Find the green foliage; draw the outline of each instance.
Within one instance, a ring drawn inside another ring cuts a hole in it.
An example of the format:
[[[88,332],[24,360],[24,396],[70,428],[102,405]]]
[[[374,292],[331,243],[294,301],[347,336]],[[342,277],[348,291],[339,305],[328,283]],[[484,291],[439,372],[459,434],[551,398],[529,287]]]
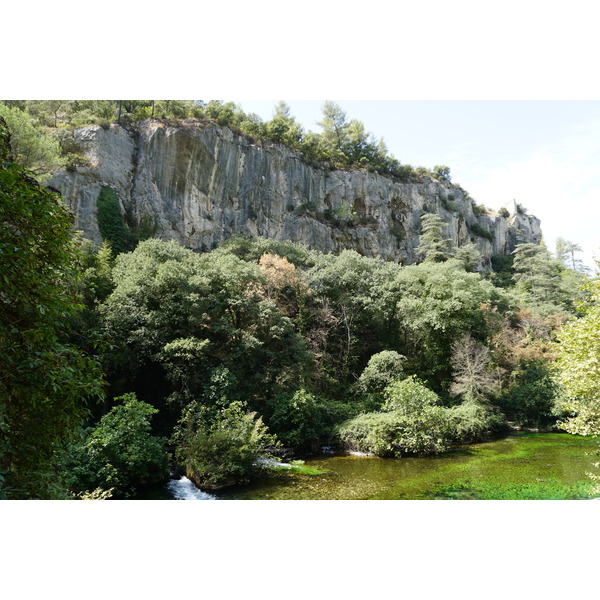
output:
[[[342,404],[325,400],[304,389],[299,389],[291,396],[280,396],[269,402],[267,409],[269,415],[267,419],[269,430],[273,432],[285,447],[297,450],[317,450],[321,444],[331,435],[334,424],[342,420],[348,416],[348,408]]]
[[[471,398],[469,398],[460,404],[447,409],[448,425],[449,435],[453,443],[470,443],[481,441],[490,430],[501,429],[505,427],[504,419],[496,412],[491,408]]]
[[[441,195],[439,197],[442,205],[447,211],[451,212],[455,212],[458,208],[457,204],[453,201],[454,195],[452,194],[447,195],[449,196]]]
[[[476,222],[468,226],[471,232],[478,236],[488,240],[489,241],[493,241],[494,237],[493,233],[485,229]]]
[[[5,119],[6,126],[10,134],[10,142],[12,154],[16,163],[34,172],[37,177],[46,176],[64,166],[64,162],[60,156],[59,144],[56,138],[44,135],[42,130],[28,114],[16,107],[9,107],[0,102],[0,117]]]
[[[434,178],[442,181],[449,182],[451,181],[450,171],[450,167],[437,165],[432,168],[432,174]]]
[[[195,403],[189,405],[182,418],[174,436],[177,460],[184,468],[188,476],[200,487],[210,487],[235,483],[245,483],[262,471],[266,465],[265,459],[270,457],[270,451],[276,447],[276,440],[268,431],[261,418],[257,418],[255,413],[247,412],[245,404],[236,400],[216,410],[210,410]]]
[[[62,493],[52,464],[62,445],[84,416],[86,399],[101,397],[102,377],[98,363],[66,339],[71,319],[78,315],[81,307],[78,303],[75,266],[81,257],[72,237],[71,220],[59,195],[39,186],[28,171],[11,162],[5,123],[0,119],[0,426],[2,433],[0,453],[0,494],[10,498],[53,497]]]
[[[436,454],[447,448],[447,427],[445,410],[438,405],[439,400],[438,396],[413,377],[402,381],[393,382],[385,391],[386,401],[383,412],[363,414],[343,423],[339,428],[338,435],[341,442],[346,449],[375,454],[379,456],[393,456],[398,457],[408,454]]]
[[[375,408],[379,408],[383,402],[383,391],[395,380],[402,379],[404,374],[404,365],[407,358],[394,351],[386,350],[375,354],[370,358],[367,365],[361,374],[357,383],[358,392],[367,398],[370,404]]]
[[[572,415],[562,427],[571,433],[577,433],[581,435],[600,435],[600,280],[596,279],[587,284],[591,298],[585,307],[581,307],[584,312],[583,316],[564,325],[558,334],[557,357],[555,365],[557,373],[556,378],[564,390],[566,398],[563,405]]]
[[[114,287],[112,280],[112,272],[114,261],[112,250],[109,242],[105,241],[99,246],[96,246],[84,238],[81,238],[80,245],[82,253],[81,268],[81,283],[84,301],[87,306],[94,306],[104,301],[109,295]]]
[[[576,258],[576,254],[582,252],[581,246],[577,244],[564,239],[559,236],[556,241],[556,257],[564,266],[576,272],[585,273],[586,269],[580,259]]]
[[[268,254],[276,255],[286,259],[297,267],[307,269],[313,266],[319,253],[301,244],[257,237],[247,238],[240,234],[236,234],[224,242],[217,251],[221,253],[229,253],[247,262],[252,262],[257,263],[263,255]]]
[[[509,287],[513,285],[513,277],[514,271],[513,267],[514,257],[513,255],[496,254],[491,257],[492,272],[490,276],[491,281],[498,287],[505,288]]]
[[[271,140],[285,144],[290,147],[297,147],[301,141],[303,136],[303,130],[301,126],[290,113],[290,108],[285,102],[281,101],[275,107],[274,118],[265,125],[265,135]]]
[[[68,452],[64,467],[66,480],[73,491],[79,493],[96,489],[112,489],[113,495],[120,497],[129,497],[144,485],[161,483],[168,478],[168,459],[166,451],[166,440],[151,434],[150,417],[159,412],[148,404],[137,400],[135,394],[130,393],[115,399],[116,402],[123,401],[103,417],[97,425],[85,432],[81,441],[72,445]]]
[[[316,212],[317,208],[315,202],[307,201],[297,207],[295,213],[299,216],[314,216]]]
[[[507,219],[510,217],[510,213],[506,207],[502,207],[498,212],[499,215]]]
[[[210,403],[215,400],[214,385],[225,376],[231,400],[247,398],[259,405],[261,400],[293,387],[307,362],[305,346],[289,317],[284,316],[275,304],[261,293],[266,280],[258,265],[246,262],[229,252],[218,251],[200,255],[170,242],[148,240],[139,244],[135,251],[118,257],[113,273],[116,288],[101,308],[104,326],[116,346],[109,363],[115,377],[123,381],[134,381],[159,401],[168,396],[180,406],[194,399],[203,399]]]
[[[130,249],[130,238],[128,229],[125,224],[124,218],[122,214],[119,199],[115,191],[111,188],[106,186],[101,188],[97,201],[97,216],[98,226],[103,239],[111,244],[112,249],[118,254],[126,251]]]
[[[451,238],[444,238],[443,231],[447,224],[436,214],[430,214],[426,213],[421,217],[422,229],[419,244],[416,251],[418,256],[425,262],[442,262],[448,259],[453,252]]]
[[[392,411],[397,412],[405,416],[409,416],[421,413],[428,407],[438,405],[440,400],[436,393],[429,389],[420,381],[414,376],[401,380],[394,381],[385,389],[384,393],[385,401],[382,408],[383,412],[388,412]]]
[[[337,389],[328,386],[328,393],[332,396],[342,391],[352,378],[352,374],[361,371],[369,356],[383,349],[381,345],[387,334],[384,312],[387,298],[383,292],[383,284],[401,269],[397,265],[377,259],[366,258],[353,251],[346,250],[338,255],[321,255],[317,257],[316,264],[305,276],[311,291],[312,326],[311,337],[316,343],[313,348],[321,357],[319,375],[324,375],[323,370],[337,383]]]
[[[508,297],[477,273],[466,273],[458,261],[450,260],[442,263],[427,262],[402,268],[393,280],[387,283],[382,299],[389,298],[393,318],[403,337],[403,354],[408,357],[407,370],[420,374],[440,391],[450,378],[451,345],[463,333],[470,332],[479,339],[484,339],[488,332],[485,312],[481,306],[488,304],[502,311],[508,309]]]
[[[394,226],[390,227],[390,232],[396,239],[399,242],[403,241],[406,237],[406,233],[403,227],[397,226]]]
[[[547,429],[555,426],[558,419],[562,415],[559,406],[561,398],[561,391],[552,378],[548,366],[539,360],[529,363],[524,371],[517,375],[513,387],[500,397],[496,403],[502,410],[508,419],[526,427],[534,427],[540,429]]]
[[[514,271],[513,278],[516,290],[522,294],[524,299],[531,308],[542,314],[547,314],[553,312],[558,312],[565,307],[562,301],[560,286],[561,282],[561,267],[559,262],[552,258],[545,245],[541,244],[526,243],[517,245],[513,252],[514,258],[513,267]]]
[[[473,243],[469,243],[455,249],[454,253],[454,257],[462,266],[465,271],[474,272],[482,260],[482,256],[476,248],[476,247]]]

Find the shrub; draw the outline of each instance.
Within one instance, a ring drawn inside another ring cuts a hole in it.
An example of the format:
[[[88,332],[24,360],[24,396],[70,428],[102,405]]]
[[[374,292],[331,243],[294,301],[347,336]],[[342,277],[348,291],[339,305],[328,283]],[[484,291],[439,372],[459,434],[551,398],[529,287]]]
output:
[[[472,205],[473,213],[477,216],[485,215],[485,214],[489,212],[489,210],[482,204],[477,204],[473,201],[472,200]]]
[[[386,399],[382,412],[362,414],[342,424],[338,430],[339,439],[346,448],[375,454],[379,456],[401,456],[405,454],[435,454],[443,451],[448,445],[448,427],[446,410],[439,405],[439,397],[414,377],[400,381],[395,381],[387,387],[384,393]]]
[[[447,211],[451,212],[455,212],[458,208],[456,202],[455,202],[449,197],[452,196],[453,198],[453,195],[449,195],[448,197],[442,195],[441,194],[440,199],[442,205]]]
[[[392,226],[390,229],[390,233],[395,237],[398,242],[400,242],[405,239],[406,235],[405,231],[402,227],[398,226]]]
[[[506,207],[502,207],[498,212],[500,216],[504,217],[505,218],[509,218],[510,216],[510,214],[507,208]]]
[[[498,399],[498,404],[509,420],[513,420],[526,427],[545,428],[550,428],[556,425],[557,420],[562,414],[558,404],[560,397],[560,390],[551,377],[547,366],[540,362],[532,362],[527,367],[516,379],[515,386]]]
[[[492,242],[495,236],[489,231],[480,226],[479,223],[474,223],[468,227],[476,236],[482,237]]]
[[[186,410],[175,433],[176,457],[185,470],[188,477],[200,487],[208,488],[247,482],[264,468],[265,459],[277,444],[275,437],[269,434],[261,418],[256,419],[256,413],[247,411],[244,403],[236,401],[215,411],[194,402]]]
[[[398,412],[378,412],[362,414],[342,424],[338,430],[338,436],[345,449],[369,453],[384,457],[400,457],[406,454],[436,454],[446,449],[447,442],[444,410],[440,407],[429,407],[421,413],[412,417],[405,416]]]
[[[166,439],[151,435],[150,417],[159,412],[150,405],[136,399],[135,394],[129,393],[115,399],[124,401],[122,405],[116,406],[100,420],[99,424],[85,432],[83,439],[70,447],[65,463],[66,482],[73,491],[78,492],[112,488],[115,496],[127,497],[133,495],[138,488],[144,485],[160,483],[168,477],[168,457],[166,451]]]
[[[500,428],[504,423],[503,419],[498,415],[482,404],[472,399],[468,399],[460,404],[447,410],[448,422],[448,433],[453,442],[458,443],[470,443],[482,440],[488,431]]]
[[[439,398],[436,393],[427,388],[418,378],[412,376],[403,380],[397,380],[392,383],[384,390],[385,402],[382,408],[385,411],[395,411],[407,416],[417,415],[428,407],[439,405]]]
[[[101,188],[97,201],[97,214],[98,226],[103,239],[109,242],[116,253],[120,253],[128,250],[128,230],[125,224],[120,205],[119,198],[112,188],[106,186]]]
[[[316,211],[316,204],[311,201],[306,201],[295,209],[295,214],[299,216],[306,216],[308,215],[313,216]]]
[[[321,399],[304,389],[299,389],[291,396],[280,396],[270,402],[271,415],[268,419],[269,428],[284,446],[298,450],[315,449],[332,434],[332,430],[335,424],[348,417],[348,407],[342,404]]]

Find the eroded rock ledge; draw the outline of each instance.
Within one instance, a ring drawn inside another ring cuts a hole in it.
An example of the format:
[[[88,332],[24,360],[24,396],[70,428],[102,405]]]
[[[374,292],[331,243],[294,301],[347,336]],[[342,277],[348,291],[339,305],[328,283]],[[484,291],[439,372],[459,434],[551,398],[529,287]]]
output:
[[[76,141],[89,160],[89,166],[58,173],[49,184],[61,191],[76,220],[76,227],[92,240],[101,242],[96,213],[97,198],[102,187],[109,186],[118,194],[123,212],[130,224],[151,224],[155,236],[198,250],[210,250],[235,233],[298,242],[324,252],[339,252],[345,249],[353,249],[364,255],[411,264],[416,262],[415,250],[419,243],[420,217],[426,212],[438,213],[448,224],[448,233],[457,247],[473,241],[484,258],[482,268],[488,268],[493,254],[510,254],[517,243],[541,241],[540,219],[520,212],[514,202],[507,217],[495,213],[475,214],[472,201],[459,186],[433,180],[421,183],[399,183],[383,176],[365,171],[328,170],[307,165],[299,152],[275,143],[256,144],[249,138],[209,121],[187,121],[176,125],[149,119],[127,129],[113,124],[108,130],[95,125],[75,131]]]

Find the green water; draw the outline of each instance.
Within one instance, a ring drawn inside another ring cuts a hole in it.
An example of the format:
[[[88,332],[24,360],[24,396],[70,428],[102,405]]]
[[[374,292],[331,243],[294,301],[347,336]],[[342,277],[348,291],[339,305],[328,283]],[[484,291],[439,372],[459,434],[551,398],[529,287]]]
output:
[[[589,498],[591,483],[586,473],[598,471],[592,465],[599,460],[593,453],[598,447],[598,440],[566,434],[548,433],[516,433],[496,441],[460,447],[437,457],[389,459],[349,455],[316,457],[305,461],[306,465],[326,472],[319,475],[309,475],[280,471],[263,478],[251,486],[231,488],[218,494],[221,499],[354,499],[578,499]]]

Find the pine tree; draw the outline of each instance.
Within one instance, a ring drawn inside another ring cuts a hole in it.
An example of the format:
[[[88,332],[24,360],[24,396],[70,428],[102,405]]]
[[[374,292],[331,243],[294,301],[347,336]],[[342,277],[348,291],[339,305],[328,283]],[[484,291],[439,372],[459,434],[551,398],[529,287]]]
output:
[[[452,242],[450,238],[444,237],[443,230],[446,226],[444,220],[436,214],[425,214],[421,217],[422,229],[419,245],[417,249],[417,255],[422,257],[422,262],[443,262],[450,258],[453,252]]]
[[[517,245],[513,252],[514,258],[513,268],[514,272],[513,278],[518,289],[528,295],[535,304],[556,302],[560,295],[559,291],[561,278],[560,273],[560,265],[558,261],[553,259],[543,242],[539,244],[527,243]]]

